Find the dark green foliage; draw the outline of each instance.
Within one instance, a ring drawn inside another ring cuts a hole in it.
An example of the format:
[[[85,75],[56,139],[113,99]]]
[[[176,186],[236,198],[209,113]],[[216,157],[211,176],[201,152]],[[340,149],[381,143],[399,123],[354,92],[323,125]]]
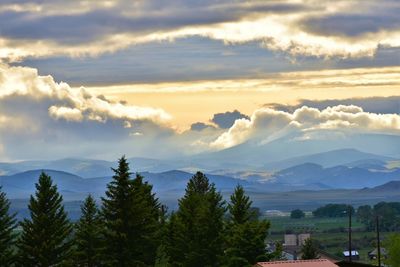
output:
[[[348,216],[349,205],[343,204],[328,204],[324,206],[319,208],[312,212],[315,217],[344,217]],[[355,212],[353,207],[351,205],[351,213],[354,214]]]
[[[374,205],[373,210],[374,215],[371,219],[374,223],[375,219],[375,216],[378,216],[379,216],[380,220],[380,227],[382,231],[396,231],[400,230],[400,203],[396,202],[381,202]]]
[[[262,256],[266,256],[265,241],[269,228],[269,224],[266,220],[260,221],[254,216],[254,210],[251,209],[252,202],[245,194],[243,187],[237,186],[230,199],[231,200],[228,206],[229,214],[229,221],[227,226],[227,230],[225,238],[226,244],[224,265],[232,267],[241,266],[250,266],[256,263],[258,258]]]
[[[363,206],[359,206],[356,213],[357,220],[362,223],[366,226],[366,230],[370,231],[374,229],[375,225],[374,220],[374,212],[370,205],[364,205]]]
[[[294,209],[296,210],[292,210],[290,216],[293,219],[300,219],[305,217],[305,214],[302,210],[298,209]]]
[[[12,266],[12,264],[15,260],[15,256],[13,251],[13,247],[15,243],[16,236],[14,231],[16,227],[15,213],[14,215],[9,214],[10,202],[6,197],[5,193],[1,191],[2,188],[0,187],[0,266]]]
[[[230,218],[231,223],[234,224],[242,224],[246,222],[250,221],[251,218],[254,217],[254,212],[251,208],[252,202],[249,197],[245,195],[245,192],[242,186],[238,185],[235,189],[234,193],[231,195],[230,200],[228,207]]]
[[[76,223],[75,227],[76,229],[74,241],[75,248],[74,254],[74,258],[76,266],[81,266],[90,267],[99,266],[101,262],[102,234],[102,225],[101,221],[95,201],[90,194],[85,200],[83,205],[81,206],[81,210],[82,214],[80,220]]]
[[[384,260],[384,263],[387,264],[392,267],[400,267],[400,234],[392,234],[384,242],[384,245],[387,250],[388,254],[388,258]]]
[[[380,227],[381,231],[400,231],[400,202],[380,202],[372,207],[368,205],[360,206],[357,211],[357,219],[365,225],[367,230],[375,230],[376,216],[379,216],[380,223]]]
[[[220,193],[216,192],[215,186],[209,183],[208,177],[198,171],[190,180],[187,186],[185,194],[183,198],[179,200],[179,208],[177,212],[171,216],[168,228],[168,242],[167,251],[170,258],[170,264],[173,266],[189,266],[193,267],[214,266],[220,266],[219,262],[223,253],[223,218],[225,211],[224,202]]]
[[[311,238],[307,238],[302,246],[301,250],[302,256],[301,258],[304,260],[312,259],[316,259],[319,257],[318,253],[318,249],[316,245],[312,239]]]
[[[26,219],[21,223],[22,231],[21,237],[18,243],[18,247],[20,252],[20,266],[36,266],[40,267],[57,266],[64,264],[70,258],[70,242],[66,240],[71,235],[72,226],[68,220],[67,215],[62,204],[62,197],[57,191],[57,187],[53,184],[50,176],[43,173],[39,176],[39,181],[36,185],[36,191],[35,196],[31,196],[29,206],[31,220]]]
[[[128,164],[124,156],[119,161],[119,165],[117,169],[112,169],[115,173],[112,181],[107,185],[106,197],[102,199],[103,203],[102,212],[105,226],[106,260],[107,265],[112,266],[151,266],[155,264],[156,252],[159,245],[159,227],[160,207],[158,201],[152,192],[152,186],[143,181],[143,177],[137,174],[135,179],[131,179]]]
[[[276,242],[275,245],[275,251],[268,255],[268,257],[269,261],[273,261],[286,260],[286,259],[283,254],[283,244],[280,242]]]

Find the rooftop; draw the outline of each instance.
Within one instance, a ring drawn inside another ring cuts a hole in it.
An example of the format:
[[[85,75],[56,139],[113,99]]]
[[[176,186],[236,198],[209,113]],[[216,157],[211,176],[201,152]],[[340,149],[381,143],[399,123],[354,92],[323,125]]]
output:
[[[261,262],[257,263],[256,267],[271,267],[275,266],[280,267],[331,267],[337,267],[337,265],[327,260],[323,259],[316,259],[314,260],[303,260],[285,261],[265,262]]]

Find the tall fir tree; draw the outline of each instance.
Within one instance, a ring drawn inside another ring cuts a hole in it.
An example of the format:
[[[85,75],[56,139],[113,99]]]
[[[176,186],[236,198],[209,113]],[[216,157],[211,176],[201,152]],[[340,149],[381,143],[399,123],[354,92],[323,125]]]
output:
[[[143,181],[143,177],[137,174],[135,179],[130,178],[131,174],[129,170],[129,165],[124,156],[119,161],[118,168],[113,170],[115,174],[112,181],[107,185],[106,197],[102,199],[103,205],[102,210],[105,226],[105,240],[107,255],[106,259],[106,264],[110,266],[153,266],[155,262],[157,250],[159,243],[158,233],[159,229],[160,206],[158,200],[152,192],[152,186]]]
[[[169,244],[167,249],[171,262],[171,266],[192,266],[196,267],[209,266],[220,266],[220,261],[223,254],[223,228],[224,224],[223,219],[225,211],[224,202],[220,193],[216,191],[214,184],[210,184],[208,179],[202,172],[197,172],[188,183],[184,197],[179,200],[179,210],[170,218],[169,233]]]
[[[238,185],[230,198],[230,202],[228,206],[229,214],[229,221],[227,227],[225,238],[225,265],[230,267],[253,266],[259,259],[263,259],[267,257],[265,246],[265,241],[269,227],[269,223],[264,220],[259,221],[252,207],[252,202],[245,192],[242,186]]]
[[[315,243],[311,238],[307,238],[302,246],[301,251],[302,256],[301,257],[303,260],[316,259],[319,257],[317,247]]]
[[[35,196],[31,196],[29,206],[31,220],[25,219],[21,222],[22,233],[18,243],[20,266],[36,266],[40,267],[57,266],[65,264],[70,258],[71,244],[68,240],[72,230],[72,226],[68,219],[62,203],[62,196],[58,193],[57,188],[52,182],[51,177],[42,172],[36,185],[36,191]]]
[[[10,206],[10,201],[7,199],[6,194],[2,191],[2,187],[0,187],[0,266],[3,267],[9,266],[13,266],[15,261],[14,248],[16,236],[15,230],[16,224],[15,214],[9,214]]]
[[[101,265],[102,247],[102,224],[96,204],[94,199],[90,194],[85,200],[81,208],[81,212],[82,214],[79,220],[75,225],[74,248],[74,261],[76,266],[93,267]]]

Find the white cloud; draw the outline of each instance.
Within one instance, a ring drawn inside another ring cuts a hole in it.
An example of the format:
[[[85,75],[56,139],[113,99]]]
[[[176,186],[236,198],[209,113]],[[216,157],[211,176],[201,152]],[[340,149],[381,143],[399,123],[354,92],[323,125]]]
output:
[[[163,110],[158,108],[144,107],[130,105],[109,101],[103,97],[96,96],[84,88],[71,88],[67,83],[56,83],[51,76],[39,76],[36,69],[25,67],[11,67],[4,64],[0,66],[0,100],[11,97],[19,96],[23,96],[38,100],[54,102],[54,104],[48,107],[49,115],[55,119],[64,119],[70,121],[75,121],[90,120],[104,122],[110,119],[133,120],[149,120],[158,123],[164,123],[172,117]]]
[[[76,108],[62,107],[51,106],[49,109],[49,112],[50,116],[56,119],[64,119],[68,121],[78,121],[78,122],[83,120],[83,116],[81,111],[80,110]]]
[[[237,120],[230,129],[223,133],[210,144],[211,148],[222,149],[234,146],[250,140],[259,140],[264,143],[292,133],[298,133],[297,139],[308,139],[317,136],[319,131],[343,132],[348,134],[355,133],[381,133],[400,134],[400,116],[397,114],[380,114],[365,112],[362,108],[355,106],[349,106],[339,105],[321,110],[304,106],[295,110],[293,113],[275,110],[270,108],[264,108],[256,110],[249,120],[245,119]]]

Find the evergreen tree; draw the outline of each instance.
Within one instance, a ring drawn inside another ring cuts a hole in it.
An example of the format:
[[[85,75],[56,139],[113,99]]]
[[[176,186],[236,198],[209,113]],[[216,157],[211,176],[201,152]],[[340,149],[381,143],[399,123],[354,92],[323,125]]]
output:
[[[103,205],[102,210],[105,226],[105,239],[107,255],[106,260],[107,264],[111,266],[149,266],[154,265],[157,249],[159,245],[158,235],[159,231],[160,206],[158,200],[152,192],[152,187],[147,182],[143,182],[143,177],[137,174],[135,179],[130,179],[129,165],[123,156],[119,161],[118,169],[112,169],[115,173],[112,181],[107,185],[106,197],[102,199]]]
[[[220,266],[219,262],[223,253],[223,227],[224,225],[223,218],[225,211],[224,202],[220,193],[216,192],[214,184],[210,184],[208,179],[202,172],[197,172],[189,181],[183,198],[179,200],[179,210],[170,218],[169,233],[169,245],[167,249],[171,262],[171,266],[191,266],[195,267],[212,266]]]
[[[81,212],[82,214],[80,219],[75,226],[76,231],[74,241],[75,249],[74,258],[77,266],[94,267],[100,265],[101,261],[102,236],[101,233],[102,229],[102,225],[98,210],[95,201],[90,194],[85,200],[81,208]]]
[[[275,248],[274,252],[270,253],[268,256],[269,260],[272,261],[287,260],[283,253],[283,244],[280,242],[276,242],[275,244]]]
[[[229,204],[228,203],[228,208],[230,215],[231,223],[236,224],[242,224],[248,222],[251,218],[255,216],[255,212],[251,208],[252,202],[249,197],[245,195],[245,192],[242,186],[238,185],[235,189],[234,193],[231,195],[230,200],[231,200]]]
[[[318,250],[315,244],[311,238],[307,238],[301,249],[302,257],[300,257],[304,260],[312,259],[316,259],[319,257],[318,252]]]
[[[265,241],[269,227],[269,223],[264,220],[260,221],[255,216],[254,209],[251,208],[252,202],[248,196],[246,196],[243,187],[239,185],[231,196],[231,200],[228,206],[229,212],[229,220],[227,232],[225,238],[226,243],[225,256],[225,264],[232,267],[249,266],[254,264],[262,257],[266,258]]]
[[[34,266],[43,267],[63,265],[70,256],[70,242],[67,240],[70,235],[72,230],[72,226],[68,220],[67,215],[62,204],[62,196],[58,193],[57,188],[52,182],[51,177],[42,172],[36,185],[36,191],[35,196],[31,196],[29,206],[31,220],[25,219],[21,222],[22,232],[21,237],[18,243],[18,247],[20,252],[20,262],[22,266]]]
[[[11,215],[9,214],[10,202],[6,197],[5,193],[1,191],[2,188],[0,187],[0,266],[12,266],[13,262],[15,261],[15,257],[13,249],[15,242],[16,235],[14,231],[16,227],[16,223],[15,214]]]

